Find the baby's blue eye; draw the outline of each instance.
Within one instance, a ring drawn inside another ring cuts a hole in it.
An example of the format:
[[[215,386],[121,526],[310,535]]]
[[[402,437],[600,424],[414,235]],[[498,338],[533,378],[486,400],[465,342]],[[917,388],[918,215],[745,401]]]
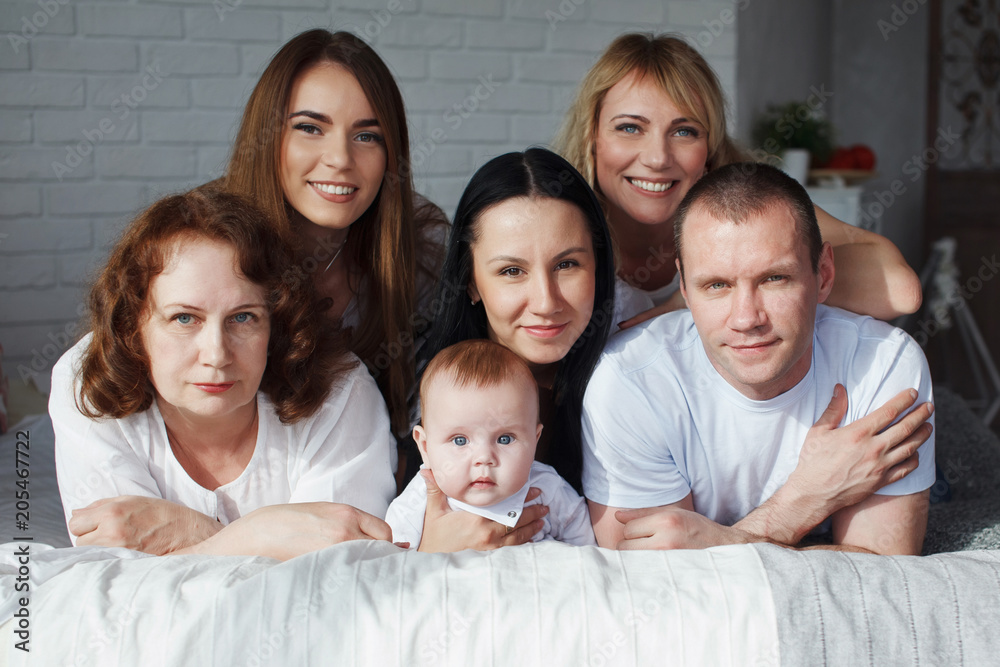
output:
[[[509,435],[505,434],[498,437],[497,442],[502,445],[506,445],[511,443],[514,439]]]
[[[468,442],[467,438],[463,436],[457,436],[452,439],[453,443],[458,446],[465,446]]]

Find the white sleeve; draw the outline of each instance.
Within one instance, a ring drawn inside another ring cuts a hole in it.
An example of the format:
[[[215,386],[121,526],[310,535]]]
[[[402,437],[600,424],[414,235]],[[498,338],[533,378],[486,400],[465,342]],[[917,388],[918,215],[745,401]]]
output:
[[[925,356],[915,341],[901,330],[895,329],[886,341],[876,349],[871,367],[886,369],[877,385],[858,398],[858,403],[849,412],[846,423],[870,414],[903,390],[910,388],[917,389],[918,399],[913,406],[918,406],[925,402],[933,402],[932,382]],[[928,489],[934,484],[936,476],[935,459],[935,431],[918,450],[919,462],[918,468],[903,479],[883,487],[874,493],[880,495],[907,495]],[[863,387],[878,379],[878,375],[862,370],[867,364],[855,364],[859,377],[854,378],[856,387]],[[848,383],[848,399],[853,402],[852,392]],[[933,427],[935,418],[933,413],[929,420]]]
[[[421,476],[417,475],[408,484],[401,494],[391,502],[385,518],[392,531],[393,542],[409,542],[411,549],[416,549],[419,545],[422,535],[423,522],[426,509],[426,483]]]
[[[87,336],[62,356],[53,369],[51,391],[48,405],[55,436],[55,459],[58,485],[67,523],[72,515],[72,510],[82,508],[97,500],[123,495],[132,495],[159,498],[163,496],[149,470],[147,461],[134,450],[124,436],[119,419],[92,419],[81,413],[77,406],[77,373],[79,362],[89,340]],[[70,535],[75,546],[77,537]]]
[[[655,507],[680,501],[690,493],[690,486],[675,461],[670,445],[682,447],[685,435],[673,425],[677,417],[671,413],[672,398],[663,394],[658,388],[641,387],[620,373],[613,358],[606,355],[602,358],[590,380],[584,397],[581,430],[583,449],[583,487],[586,498],[603,505],[622,508],[638,508]],[[652,391],[658,405],[667,407],[654,407],[648,394]]]
[[[612,321],[611,334],[618,333],[618,324],[654,307],[652,299],[645,293],[629,284],[619,277],[615,277],[614,308],[614,317]]]
[[[597,545],[586,500],[580,496],[555,470],[542,472],[546,479],[545,483],[541,485],[543,492],[539,502],[548,506],[550,510],[548,517],[551,525],[551,537],[558,541],[578,546]],[[539,485],[534,480],[532,486]]]
[[[363,364],[359,360],[356,367],[334,386],[318,413],[309,419],[300,431],[302,454],[295,466],[299,474],[291,492],[290,503],[299,502],[327,501],[348,504],[380,518],[384,517],[389,503],[395,494],[394,472],[396,461],[395,441],[391,433],[387,408],[375,382]]]

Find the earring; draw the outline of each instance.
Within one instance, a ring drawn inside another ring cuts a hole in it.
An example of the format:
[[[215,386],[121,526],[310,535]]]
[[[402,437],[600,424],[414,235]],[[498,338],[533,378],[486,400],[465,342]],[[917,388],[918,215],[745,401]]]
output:
[[[473,306],[477,305],[477,301],[474,299],[470,298],[470,304]]]

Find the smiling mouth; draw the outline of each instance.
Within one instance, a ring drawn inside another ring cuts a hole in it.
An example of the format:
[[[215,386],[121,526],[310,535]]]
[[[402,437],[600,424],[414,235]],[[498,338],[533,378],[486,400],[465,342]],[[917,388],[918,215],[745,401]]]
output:
[[[359,188],[351,186],[334,185],[311,182],[308,182],[312,187],[324,193],[334,195],[348,195],[353,193]]]
[[[626,180],[639,189],[649,192],[657,193],[664,192],[672,188],[677,181],[663,182],[654,182],[627,177]]]

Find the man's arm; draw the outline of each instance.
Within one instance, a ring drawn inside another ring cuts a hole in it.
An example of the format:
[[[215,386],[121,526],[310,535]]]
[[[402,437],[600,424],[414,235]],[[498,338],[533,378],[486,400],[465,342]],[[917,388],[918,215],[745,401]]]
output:
[[[917,449],[930,437],[933,428],[927,422],[934,409],[929,402],[919,405],[894,424],[895,420],[913,405],[917,397],[917,391],[905,390],[869,415],[843,427],[837,427],[847,410],[847,396],[843,386],[838,384],[828,408],[808,433],[796,468],[787,481],[771,498],[734,525],[743,532],[785,545],[796,545],[817,525],[839,510],[860,504],[877,490],[901,479],[918,467]]]
[[[693,511],[690,495],[681,502],[661,507],[626,510],[604,506],[588,500],[599,546],[621,550],[650,549],[698,549],[731,544],[774,543],[782,547],[796,549],[795,545],[778,543],[735,527],[723,526]],[[873,553],[887,555],[907,554],[920,555],[926,527],[929,490],[904,496],[872,496],[856,505],[841,510],[833,516],[833,545],[808,546],[803,548]]]
[[[621,543],[625,538],[626,523],[617,517],[632,512],[636,512],[654,514],[661,510],[675,508],[693,511],[692,495],[689,494],[679,502],[659,507],[640,510],[630,510],[603,505],[588,499],[587,502],[596,539],[599,546],[614,549],[622,549]],[[642,547],[636,546],[632,548],[658,548],[652,545]]]
[[[917,555],[921,553],[927,525],[929,501],[929,490],[901,496],[873,495],[858,504],[838,510],[832,517],[832,533],[834,544],[859,547],[877,554],[890,555]]]
[[[599,546],[621,550],[682,549],[697,549],[728,544],[740,544],[767,541],[763,538],[746,533],[738,528],[723,526],[695,512],[691,494],[678,502],[658,507],[639,509],[624,509],[605,506],[588,500],[592,523]]]

